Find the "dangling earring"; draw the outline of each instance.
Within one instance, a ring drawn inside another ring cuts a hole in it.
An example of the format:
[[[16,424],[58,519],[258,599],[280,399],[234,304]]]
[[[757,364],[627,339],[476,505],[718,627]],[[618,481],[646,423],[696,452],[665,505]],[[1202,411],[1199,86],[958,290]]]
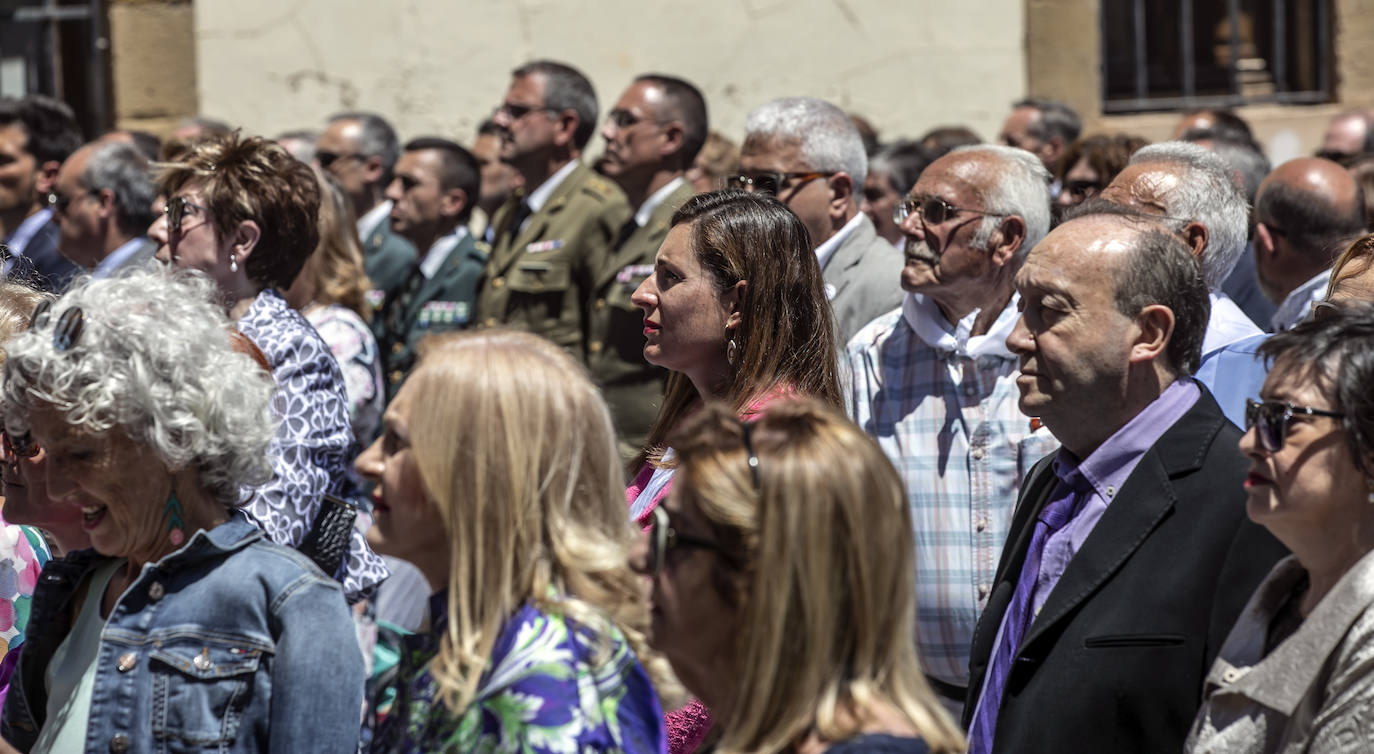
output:
[[[737,354],[738,348],[736,342],[732,336],[727,343],[727,351],[726,353],[727,361],[730,366],[734,366],[737,359]]]
[[[168,537],[173,546],[179,547],[185,540],[183,519],[184,510],[174,490],[169,493],[169,497],[164,506],[164,512],[168,517]]]
[[[230,268],[231,272],[238,272],[238,267],[235,255],[231,251],[230,260]]]

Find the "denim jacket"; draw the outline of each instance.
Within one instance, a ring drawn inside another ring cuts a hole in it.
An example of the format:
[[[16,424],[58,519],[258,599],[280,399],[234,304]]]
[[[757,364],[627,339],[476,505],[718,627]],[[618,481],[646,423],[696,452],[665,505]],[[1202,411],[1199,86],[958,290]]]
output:
[[[102,629],[84,751],[89,752],[151,752],[212,750],[222,752],[352,752],[357,746],[364,675],[363,663],[341,587],[297,552],[268,542],[241,512],[211,531],[197,531],[183,548],[155,563],[149,563],[120,597]],[[36,587],[29,630],[0,720],[0,735],[24,752],[33,747],[46,715],[45,669],[72,625],[72,598],[89,574],[109,559],[87,549],[48,563]]]

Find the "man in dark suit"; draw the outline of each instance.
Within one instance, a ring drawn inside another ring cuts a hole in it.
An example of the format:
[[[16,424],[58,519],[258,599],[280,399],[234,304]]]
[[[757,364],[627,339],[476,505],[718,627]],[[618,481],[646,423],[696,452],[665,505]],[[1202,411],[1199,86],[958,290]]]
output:
[[[559,62],[540,60],[516,68],[503,103],[492,117],[503,135],[501,158],[522,174],[523,186],[493,217],[492,251],[479,294],[478,315],[482,327],[501,326],[533,332],[557,343],[585,363],[590,355],[588,312],[594,298],[594,279],[606,264],[619,231],[632,213],[620,188],[580,163],[579,157],[596,128],[597,99],[590,82],[579,71]]]
[[[80,131],[70,108],[61,102],[37,94],[22,98],[0,100],[0,241],[8,250],[3,259],[3,272],[6,278],[17,278],[48,291],[61,291],[79,269],[57,253],[59,229],[49,205],[60,166],[82,143]]]
[[[1249,464],[1236,448],[1240,433],[1224,416],[1206,389],[1188,375],[1197,367],[1209,312],[1207,286],[1187,247],[1176,237],[1123,209],[1121,214],[1089,215],[1063,223],[1034,248],[1016,279],[1023,314],[1006,343],[1020,358],[1020,408],[1043,423],[1062,442],[1062,450],[1037,464],[1024,483],[988,606],[979,619],[971,647],[971,681],[964,714],[972,752],[1159,752],[1180,750],[1200,700],[1203,679],[1231,625],[1253,590],[1282,552],[1280,544],[1245,517],[1244,478]]]
[[[433,137],[416,139],[406,144],[385,194],[391,203],[390,229],[426,252],[413,264],[403,285],[387,299],[374,325],[382,355],[388,400],[393,397],[414,363],[418,342],[426,336],[467,327],[472,321],[478,285],[487,256],[487,246],[474,240],[466,225],[480,188],[479,164],[467,150],[450,141]]]
[[[832,104],[813,98],[795,97],[771,101],[749,113],[740,160],[740,174],[732,180],[733,187],[769,191],[788,206],[806,226],[823,273],[826,294],[833,310],[838,348],[843,352],[849,340],[870,321],[898,307],[903,296],[899,283],[905,257],[888,242],[878,236],[872,222],[858,209],[868,169],[868,160],[861,137],[847,114]]]
[[[54,214],[60,228],[59,250],[63,257],[99,277],[110,276],[126,265],[136,265],[153,257],[157,247],[144,236],[155,217],[152,206],[157,191],[150,177],[148,160],[133,144],[118,142],[92,142],[73,153],[63,164],[52,192]]]
[[[366,112],[346,112],[333,115],[316,143],[315,163],[334,178],[350,201],[357,223],[359,238],[363,247],[365,272],[374,286],[373,303],[377,305],[404,284],[416,258],[417,250],[408,240],[392,232],[388,222],[392,204],[382,196],[390,183],[401,150],[397,136],[389,123],[378,115]]]
[[[601,132],[607,146],[594,168],[618,184],[636,213],[623,224],[609,259],[596,275],[589,321],[588,367],[592,377],[601,388],[614,419],[622,453],[628,461],[641,450],[660,406],[666,370],[648,364],[644,358],[643,314],[631,301],[631,294],[652,271],[655,256],[667,234],[673,213],[695,193],[684,177],[707,138],[707,114],[705,100],[695,86],[677,77],[654,74],[637,77],[611,110]]]

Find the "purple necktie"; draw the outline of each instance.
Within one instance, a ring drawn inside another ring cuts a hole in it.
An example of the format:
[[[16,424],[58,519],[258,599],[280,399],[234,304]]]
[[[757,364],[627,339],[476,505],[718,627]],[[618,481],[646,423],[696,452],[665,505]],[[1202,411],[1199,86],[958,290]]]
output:
[[[981,705],[971,725],[969,739],[969,754],[988,754],[992,749],[993,737],[1007,679],[1023,637],[1034,619],[1030,607],[1039,572],[1043,550],[1049,537],[1069,522],[1083,491],[1090,489],[1076,467],[1063,476],[1056,490],[1059,495],[1044,506],[1037,517],[1034,532],[1010,604],[1007,609],[1005,627],[986,675]]]

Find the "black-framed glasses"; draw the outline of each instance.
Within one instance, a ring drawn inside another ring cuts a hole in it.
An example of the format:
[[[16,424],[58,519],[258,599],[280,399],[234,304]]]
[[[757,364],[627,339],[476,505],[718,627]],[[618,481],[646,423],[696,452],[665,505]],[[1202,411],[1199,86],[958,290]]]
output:
[[[650,575],[657,576],[662,572],[669,552],[676,548],[686,548],[707,549],[724,555],[725,551],[719,543],[703,538],[680,533],[673,527],[671,517],[667,510],[660,505],[652,510],[649,529],[649,551],[648,560]]]
[[[1245,406],[1245,421],[1247,430],[1254,428],[1261,447],[1269,453],[1278,452],[1283,446],[1286,437],[1289,420],[1295,415],[1322,416],[1334,418],[1344,418],[1345,414],[1326,410],[1300,406],[1280,401],[1257,401],[1247,398]]]
[[[617,108],[611,110],[607,115],[606,121],[614,126],[618,130],[625,130],[641,123],[652,122],[649,118],[636,115],[628,109]]]
[[[60,352],[68,350],[76,343],[84,328],[84,312],[80,307],[74,306],[65,310],[58,319],[53,331],[53,349]],[[43,300],[35,308],[30,320],[30,329],[36,331],[46,327],[51,317],[52,300]]]
[[[794,188],[798,189],[803,185],[817,179],[832,176],[834,172],[815,171],[793,172],[759,171],[745,171],[726,177],[726,188],[756,192],[776,196],[790,182],[797,182]]]
[[[540,111],[547,112],[559,112],[556,108],[540,105],[524,105],[506,102],[500,105],[493,111],[493,115],[504,113],[511,121],[519,120],[532,112]]]
[[[168,200],[163,208],[163,212],[167,219],[168,227],[172,233],[182,233],[182,221],[187,215],[189,209],[207,213],[207,208],[192,202],[184,196],[177,196]]]
[[[961,212],[987,216],[1004,217],[1009,214],[954,206],[934,195],[909,196],[903,198],[893,209],[893,219],[896,224],[900,225],[913,214],[919,213],[919,217],[928,225],[939,225]]]
[[[365,160],[366,156],[359,153],[336,153],[317,150],[315,154],[315,159],[319,163],[320,167],[327,170],[331,168],[331,165],[341,160],[354,159],[360,160]]]
[[[55,191],[47,194],[46,201],[56,214],[65,214],[71,203],[77,199],[86,197],[99,195],[99,190],[95,189],[85,189],[84,192],[74,197],[68,196]]]

